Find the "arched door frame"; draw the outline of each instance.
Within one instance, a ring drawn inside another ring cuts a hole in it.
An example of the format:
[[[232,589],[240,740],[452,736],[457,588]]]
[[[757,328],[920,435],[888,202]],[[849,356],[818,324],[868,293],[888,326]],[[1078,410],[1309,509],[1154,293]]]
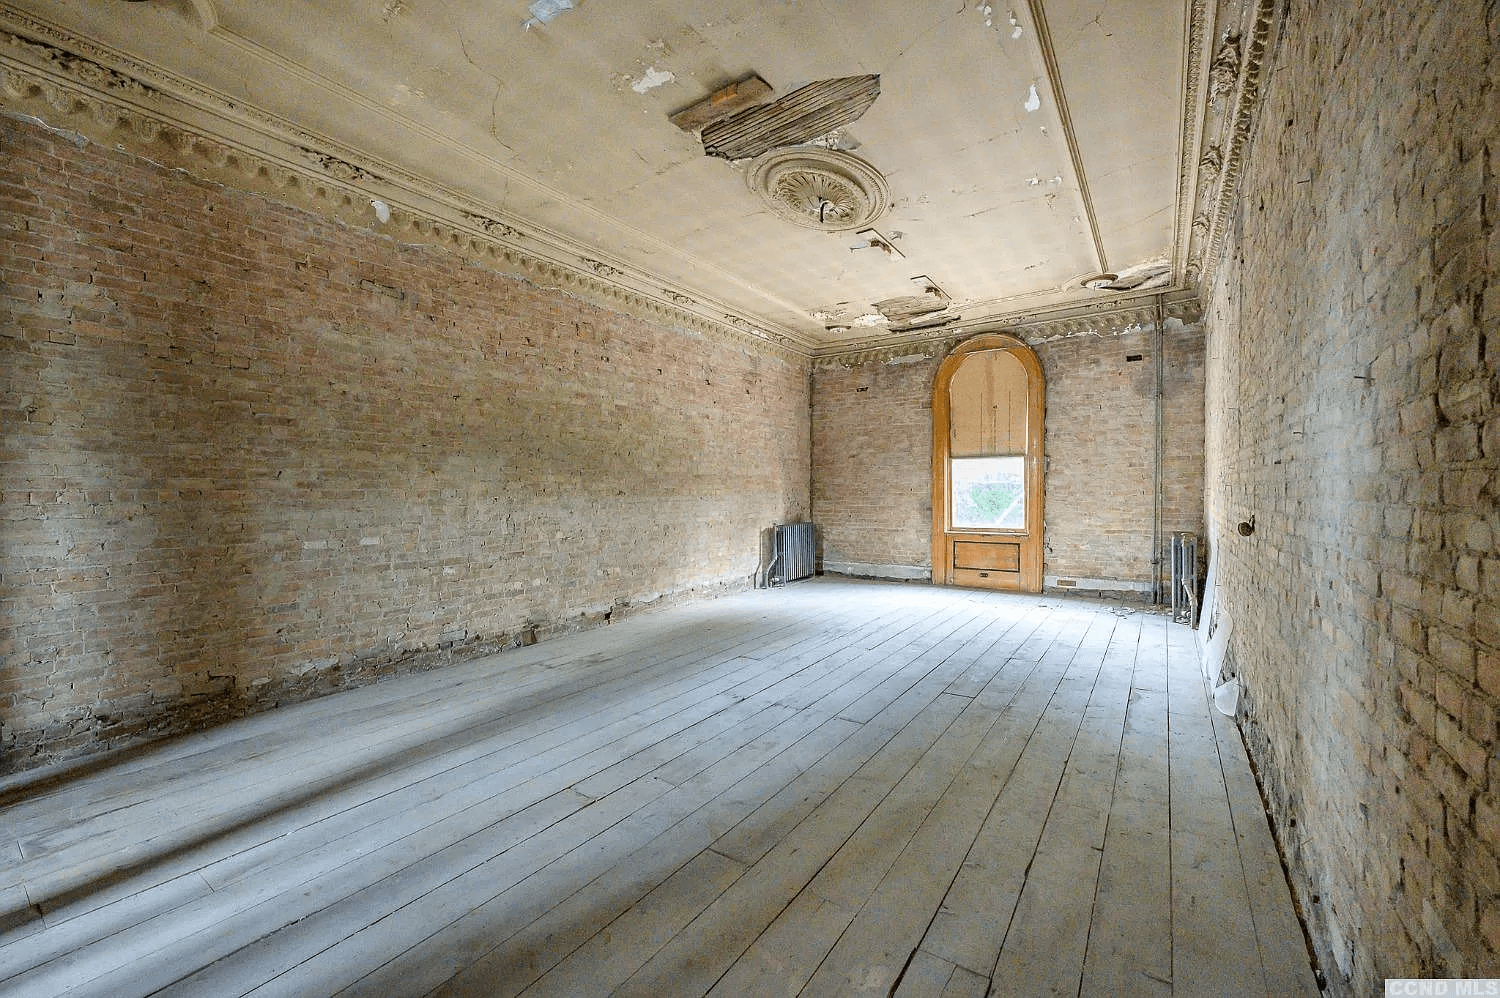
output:
[[[983,333],[957,344],[940,365],[933,388],[932,541],[933,582],[937,584],[955,584],[954,538],[1015,538],[1020,543],[1019,570],[1004,581],[958,579],[965,584],[979,584],[1031,592],[1042,591],[1043,533],[1045,380],[1040,362],[1029,346],[1015,335],[1003,333]],[[982,530],[955,530],[950,527],[950,383],[967,358],[986,351],[1006,351],[1019,360],[1027,374],[1028,390],[1027,448],[1025,457],[1026,525],[1025,531]],[[961,575],[975,574],[959,569]]]

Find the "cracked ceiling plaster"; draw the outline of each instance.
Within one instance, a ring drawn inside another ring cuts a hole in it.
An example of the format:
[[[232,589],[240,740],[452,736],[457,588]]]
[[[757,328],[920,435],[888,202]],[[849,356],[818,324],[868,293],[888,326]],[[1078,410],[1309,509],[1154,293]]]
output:
[[[585,267],[585,278],[631,288],[626,298],[669,303],[812,357],[919,337],[878,319],[875,304],[910,294],[914,277],[938,283],[966,328],[1141,303],[1143,292],[1191,298],[1222,228],[1222,203],[1236,160],[1270,5],[1258,0],[1040,0],[1009,6],[856,0],[767,0],[751,4],[582,0],[542,22],[523,0],[362,0],[345,4],[211,0],[4,3],[0,68],[65,76],[165,121],[203,129],[209,109],[221,143],[270,149],[289,135],[302,159],[338,183],[356,218],[379,230],[390,215],[452,217],[498,239],[534,235],[544,269]],[[669,117],[752,75],[769,83],[768,103],[814,81],[878,73],[879,98],[824,145],[849,151],[884,177],[890,200],[868,224],[892,235],[885,244],[791,223],[746,184],[747,165],[706,156],[698,134],[675,127]],[[1089,279],[1145,271],[1153,278],[1127,288]],[[99,66],[131,86],[98,86]]]

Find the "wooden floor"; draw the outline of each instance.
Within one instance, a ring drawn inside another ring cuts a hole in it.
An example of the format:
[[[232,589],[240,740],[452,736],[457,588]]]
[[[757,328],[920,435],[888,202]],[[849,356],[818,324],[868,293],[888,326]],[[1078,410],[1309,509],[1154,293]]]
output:
[[[280,710],[99,766],[0,781],[0,994],[30,995],[755,995],[1317,995],[1312,969],[1235,726],[1208,708],[1189,630],[1160,616],[1090,602],[904,585],[821,580],[623,620],[606,628]]]

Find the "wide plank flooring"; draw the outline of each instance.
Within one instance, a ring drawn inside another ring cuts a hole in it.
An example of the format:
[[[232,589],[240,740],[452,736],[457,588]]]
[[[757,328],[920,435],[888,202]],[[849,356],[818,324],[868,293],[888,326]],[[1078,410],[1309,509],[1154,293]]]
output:
[[[1190,631],[1160,615],[1082,600],[823,579],[625,619],[597,630],[287,708],[108,760],[0,780],[0,994],[102,996],[899,995],[1317,995],[1312,968],[1235,725],[1209,709]]]

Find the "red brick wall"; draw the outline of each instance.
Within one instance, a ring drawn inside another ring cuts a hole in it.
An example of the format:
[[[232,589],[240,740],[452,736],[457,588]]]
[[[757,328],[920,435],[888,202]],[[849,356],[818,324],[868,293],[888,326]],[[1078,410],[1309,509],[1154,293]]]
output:
[[[1073,580],[1079,587],[1149,591],[1151,576],[1152,503],[1155,419],[1153,330],[1132,327],[1034,342],[1047,381],[1045,535],[1044,574],[1051,580]],[[817,369],[813,379],[813,515],[823,531],[823,560],[827,569],[889,577],[931,578],[931,394],[941,355]],[[1163,534],[1165,547],[1173,530],[1202,532],[1203,344],[1200,328],[1169,320],[1164,338],[1164,413]]]
[[[0,122],[0,482],[0,768],[11,769],[195,725],[515,641],[520,635],[594,624],[623,607],[748,584],[756,568],[761,528],[808,512],[807,373],[796,366],[625,316],[480,268],[445,250],[406,246],[93,146],[79,147],[34,126]]]

